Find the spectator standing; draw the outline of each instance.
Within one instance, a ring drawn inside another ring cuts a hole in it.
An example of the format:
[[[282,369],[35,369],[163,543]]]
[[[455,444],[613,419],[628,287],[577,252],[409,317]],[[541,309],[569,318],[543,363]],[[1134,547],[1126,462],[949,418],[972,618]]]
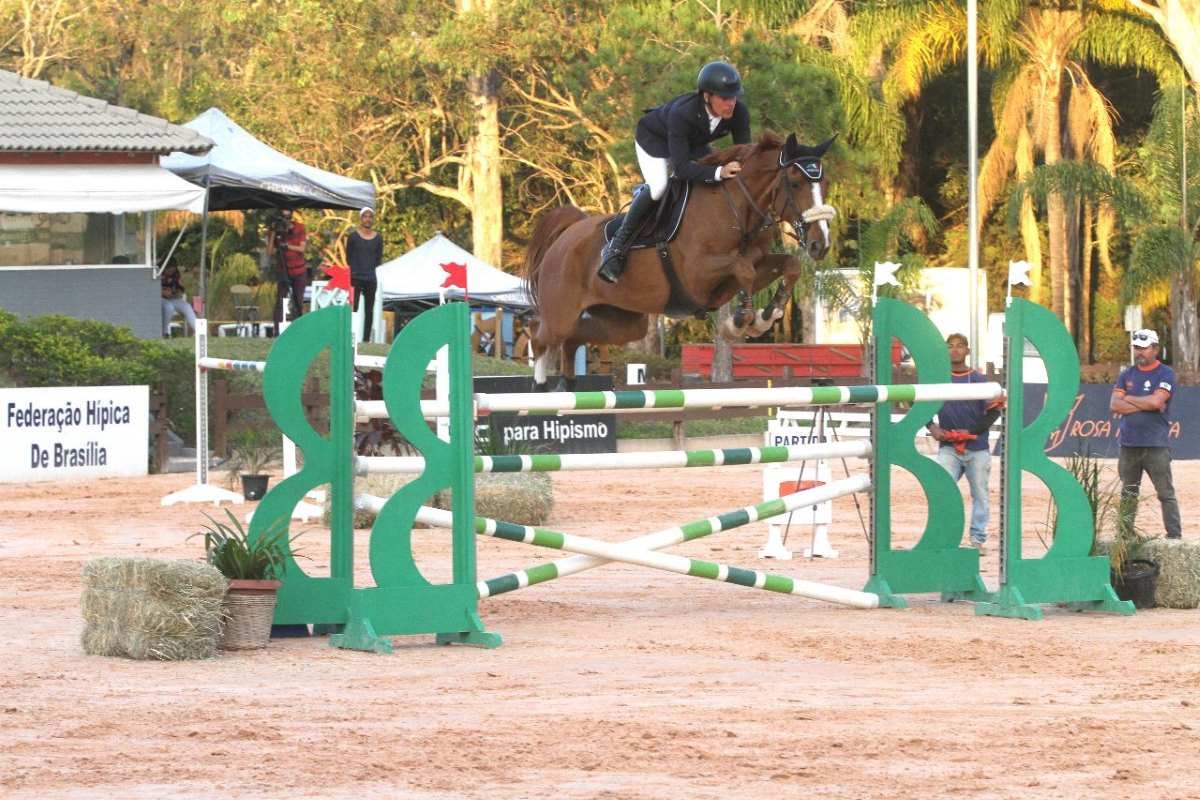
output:
[[[949,473],[956,483],[965,475],[969,486],[972,504],[969,528],[971,545],[978,549],[981,555],[986,555],[987,526],[989,517],[988,487],[990,475],[989,429],[1004,408],[1004,397],[993,400],[958,400],[945,402],[937,415],[937,421],[929,424],[932,437],[939,442],[937,460]],[[967,361],[970,351],[967,337],[955,332],[947,337],[952,383],[983,383],[988,380],[983,374],[968,367]]]
[[[383,236],[373,229],[375,214],[371,207],[364,207],[359,212],[360,222],[357,228],[349,234],[346,244],[346,255],[351,273],[351,283],[354,289],[353,309],[358,312],[360,301],[365,303],[361,341],[370,341],[373,322],[373,311],[377,288],[376,268],[381,264],[383,256]]]
[[[291,209],[283,209],[277,222],[268,233],[267,249],[276,273],[277,293],[273,316],[276,334],[282,321],[284,299],[290,294],[292,311],[290,319],[295,319],[303,314],[304,295],[308,279],[305,251],[307,240],[307,230],[301,221],[295,220]]]
[[[1181,539],[1181,516],[1173,485],[1169,439],[1169,408],[1176,381],[1174,370],[1159,361],[1160,345],[1155,330],[1144,329],[1134,332],[1130,340],[1134,351],[1134,364],[1122,371],[1113,389],[1109,409],[1120,417],[1118,428],[1119,447],[1118,472],[1122,483],[1121,524],[1131,526],[1135,518],[1143,471],[1149,475],[1159,499],[1164,528],[1168,539]]]
[[[170,323],[176,313],[180,314],[185,322],[186,333],[190,336],[195,334],[196,326],[196,317],[193,309],[187,298],[178,267],[170,263],[161,274],[161,298],[162,332],[164,337],[168,337],[170,332]]]

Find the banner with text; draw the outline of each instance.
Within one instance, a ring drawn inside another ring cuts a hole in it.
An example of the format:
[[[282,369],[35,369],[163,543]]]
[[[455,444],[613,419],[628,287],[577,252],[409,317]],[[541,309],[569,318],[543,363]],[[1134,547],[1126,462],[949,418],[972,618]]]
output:
[[[1084,452],[1097,457],[1116,458],[1119,450],[1118,429],[1119,417],[1108,410],[1113,386],[1106,384],[1082,384],[1065,419],[1051,434],[1046,443],[1046,453],[1057,458]],[[1177,387],[1171,402],[1169,413],[1169,442],[1173,459],[1200,459],[1200,387]],[[1025,424],[1031,423],[1044,406],[1046,387],[1042,384],[1026,384],[1024,388]]]
[[[0,482],[59,480],[88,477],[146,475],[148,470],[148,436],[149,390],[148,386],[104,386],[0,389]]]
[[[576,413],[519,415],[514,413],[495,413],[480,421],[480,430],[489,437],[491,454],[582,453],[616,453],[616,419],[613,413]],[[492,393],[531,392],[533,388],[532,378],[527,376],[481,376],[474,379],[475,392]],[[577,378],[576,390],[581,391],[612,391],[612,375],[582,375]]]

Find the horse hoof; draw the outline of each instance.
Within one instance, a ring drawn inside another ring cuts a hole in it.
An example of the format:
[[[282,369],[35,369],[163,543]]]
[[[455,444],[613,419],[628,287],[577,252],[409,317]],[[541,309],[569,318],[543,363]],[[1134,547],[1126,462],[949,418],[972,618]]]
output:
[[[534,392],[545,393],[549,391],[548,382],[534,382],[533,387]]]

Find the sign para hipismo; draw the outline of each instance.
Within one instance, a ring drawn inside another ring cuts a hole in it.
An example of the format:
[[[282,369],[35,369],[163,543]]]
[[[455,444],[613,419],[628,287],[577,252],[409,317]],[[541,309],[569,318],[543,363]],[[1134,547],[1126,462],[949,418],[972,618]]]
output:
[[[149,387],[142,386],[65,387],[0,389],[0,482],[59,480],[88,477],[147,475]]]

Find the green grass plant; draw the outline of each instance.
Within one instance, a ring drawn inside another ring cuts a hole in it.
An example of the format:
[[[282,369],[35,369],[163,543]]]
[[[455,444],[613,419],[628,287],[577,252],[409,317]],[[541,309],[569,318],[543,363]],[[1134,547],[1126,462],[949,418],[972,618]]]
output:
[[[280,579],[285,569],[288,540],[286,524],[272,525],[265,534],[252,539],[236,517],[226,508],[229,524],[216,520],[205,514],[210,524],[192,536],[203,536],[206,560],[228,579],[263,580]]]

